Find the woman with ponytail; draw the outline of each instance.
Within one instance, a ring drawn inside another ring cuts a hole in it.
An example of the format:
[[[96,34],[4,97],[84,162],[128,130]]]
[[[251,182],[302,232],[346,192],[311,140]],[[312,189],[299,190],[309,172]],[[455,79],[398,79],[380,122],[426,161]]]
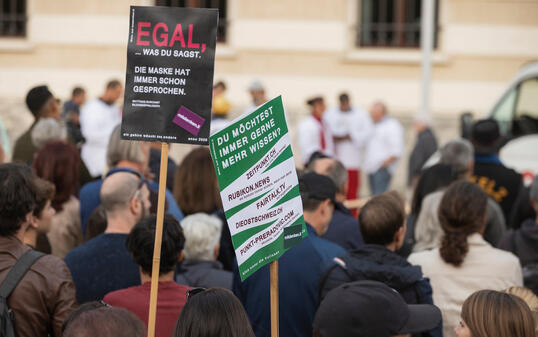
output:
[[[434,303],[441,309],[443,316],[443,329],[445,337],[455,337],[454,329],[459,322],[459,314],[464,300],[474,292],[482,289],[501,290],[511,286],[522,284],[522,273],[518,259],[510,253],[494,248],[482,238],[485,224],[487,201],[487,195],[478,185],[465,181],[457,181],[450,185],[444,194],[438,211],[439,219],[444,232],[440,248],[411,254],[408,260],[413,264],[421,266],[424,276],[429,277],[432,286]]]

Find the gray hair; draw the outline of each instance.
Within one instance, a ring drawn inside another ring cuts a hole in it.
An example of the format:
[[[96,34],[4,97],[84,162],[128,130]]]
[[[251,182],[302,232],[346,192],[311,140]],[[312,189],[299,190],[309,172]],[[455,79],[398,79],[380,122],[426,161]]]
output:
[[[537,174],[534,178],[532,183],[530,187],[530,198],[536,202],[538,203],[538,176]]]
[[[117,163],[123,160],[129,161],[137,163],[141,163],[146,162],[148,158],[146,152],[145,154],[142,148],[142,142],[138,141],[122,140],[120,137],[121,129],[119,124],[113,131],[109,139],[107,150],[107,164],[109,167],[113,167],[117,165]]]
[[[140,181],[135,174],[128,172],[121,172],[121,171],[112,174],[105,179],[101,185],[100,194],[101,203],[107,214],[112,213],[127,208],[129,202],[134,196]]]
[[[203,213],[195,213],[184,218],[181,222],[181,224],[185,238],[185,244],[184,251],[185,259],[194,260],[199,260],[212,261],[215,259],[214,254],[214,250],[216,246],[220,241],[222,226],[222,222],[219,218]]]
[[[65,141],[67,138],[67,130],[64,124],[60,121],[54,118],[40,118],[33,128],[31,132],[31,139],[34,146],[38,149],[42,148],[43,146],[52,141],[59,140]]]
[[[451,165],[456,174],[461,174],[465,172],[469,169],[469,165],[474,161],[474,152],[472,144],[468,140],[461,138],[450,141],[442,147],[440,151],[441,155],[440,163],[444,164]]]
[[[320,158],[316,159],[310,163],[307,167],[307,172],[315,172],[315,173],[327,176],[332,180],[336,187],[338,191],[342,191],[348,179],[348,174],[347,170],[343,164],[339,161],[335,159],[330,157]],[[316,165],[322,162],[328,162],[330,163],[320,167]]]

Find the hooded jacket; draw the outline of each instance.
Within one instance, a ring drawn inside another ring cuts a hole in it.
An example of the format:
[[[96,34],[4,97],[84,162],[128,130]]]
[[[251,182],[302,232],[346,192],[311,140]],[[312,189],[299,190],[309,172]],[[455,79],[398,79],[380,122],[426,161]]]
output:
[[[367,244],[362,247],[350,252],[341,258],[333,259],[332,264],[327,265],[325,271],[320,279],[319,288],[320,299],[323,299],[328,292],[342,284],[354,281],[365,280],[379,281],[398,291],[408,304],[433,304],[432,293],[432,289],[428,279],[424,278],[420,266],[413,266],[404,258],[389,250],[383,246],[374,244]],[[442,336],[442,329],[441,324],[433,330],[422,334],[412,335],[415,336]]]

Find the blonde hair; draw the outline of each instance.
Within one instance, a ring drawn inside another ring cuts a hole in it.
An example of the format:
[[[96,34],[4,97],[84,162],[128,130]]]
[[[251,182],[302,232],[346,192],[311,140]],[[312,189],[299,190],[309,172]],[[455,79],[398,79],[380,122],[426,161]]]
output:
[[[520,298],[514,295],[491,290],[480,290],[469,296],[465,301],[462,307],[461,317],[467,325],[473,337],[535,337],[535,325],[533,315],[528,305]]]
[[[535,333],[538,337],[538,297],[529,289],[524,287],[514,286],[504,290],[503,292],[516,296],[520,298],[528,305],[532,312],[534,317],[535,323]]]

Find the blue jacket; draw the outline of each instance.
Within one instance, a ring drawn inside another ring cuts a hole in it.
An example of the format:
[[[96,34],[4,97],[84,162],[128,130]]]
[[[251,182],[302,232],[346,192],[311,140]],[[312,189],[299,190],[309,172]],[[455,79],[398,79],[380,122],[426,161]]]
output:
[[[128,234],[110,233],[108,234],[101,234],[70,251],[65,258],[65,262],[70,270],[76,289],[76,293],[79,304],[91,301],[96,301],[100,300],[109,292],[134,286],[140,284],[139,266],[135,263],[125,245]]]
[[[323,265],[324,271],[319,284],[320,297],[324,298],[329,291],[345,283],[362,280],[371,280],[381,282],[398,291],[408,304],[433,304],[432,289],[429,280],[423,276],[420,266],[413,266],[404,258],[381,245],[371,244],[366,244],[359,249],[352,251],[339,259],[345,264],[345,268],[341,263],[330,262]],[[442,322],[438,327],[426,333],[413,335],[417,336],[442,337]]]
[[[101,204],[100,197],[100,189],[104,179],[100,179],[86,184],[82,188],[79,195],[80,205],[80,211],[82,230],[84,235],[88,220],[93,211]],[[168,208],[167,212],[174,216],[180,222],[184,217],[175,200],[171,192],[167,188],[166,193],[166,197]],[[107,176],[118,171],[135,171],[127,168],[115,168],[108,171]],[[153,182],[148,182],[147,187],[151,190],[157,192],[159,185]]]
[[[312,336],[312,325],[315,313],[318,307],[318,282],[320,275],[322,261],[329,260],[337,256],[342,256],[345,252],[344,248],[317,236],[315,231],[310,225],[306,224],[308,235],[300,244],[291,248],[278,261],[279,291],[279,314],[280,336],[297,337]],[[269,265],[265,265],[242,283],[237,268],[234,273],[234,281],[233,290],[244,306],[256,336],[261,337],[270,336],[270,310]]]
[[[356,249],[364,244],[358,221],[351,215],[350,211],[341,204],[335,209],[327,231],[324,235],[323,238],[339,245],[348,251]]]

